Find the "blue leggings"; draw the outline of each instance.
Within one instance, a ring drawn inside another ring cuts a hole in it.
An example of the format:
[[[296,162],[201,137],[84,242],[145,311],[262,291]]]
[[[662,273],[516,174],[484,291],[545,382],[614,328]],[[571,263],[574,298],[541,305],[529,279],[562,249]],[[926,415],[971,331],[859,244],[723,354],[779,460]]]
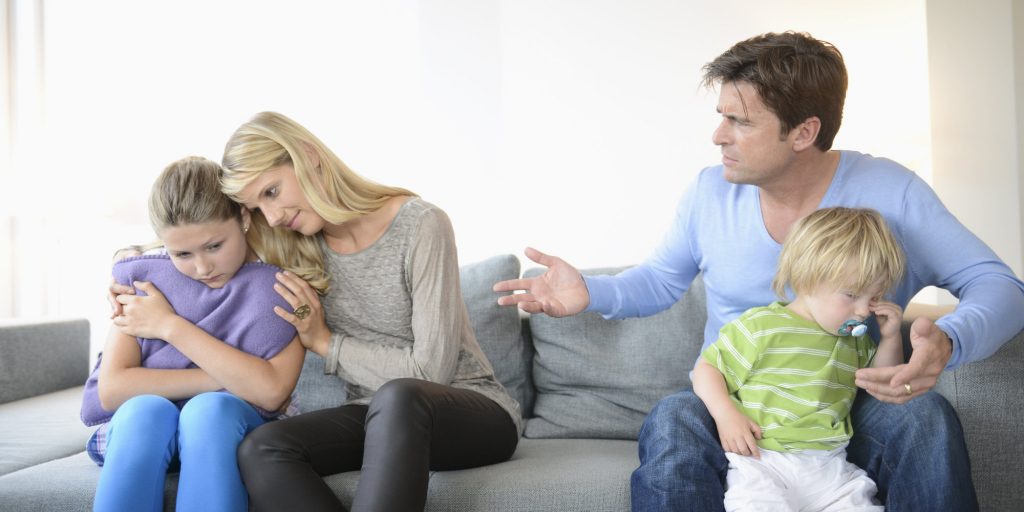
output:
[[[226,392],[212,392],[193,396],[180,411],[173,402],[155,395],[140,395],[126,401],[115,413],[108,428],[106,452],[94,502],[94,511],[134,510],[159,512],[163,510],[166,473],[175,456],[181,461],[177,498],[177,510],[246,511],[248,506],[247,494],[241,479],[236,459],[236,448],[247,433],[265,422],[253,406]]]

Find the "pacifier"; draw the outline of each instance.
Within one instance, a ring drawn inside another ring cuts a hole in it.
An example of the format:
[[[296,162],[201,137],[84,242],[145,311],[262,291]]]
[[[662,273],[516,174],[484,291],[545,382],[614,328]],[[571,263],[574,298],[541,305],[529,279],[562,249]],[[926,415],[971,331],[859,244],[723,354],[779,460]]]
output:
[[[837,332],[841,336],[856,336],[858,337],[864,335],[867,331],[867,325],[863,322],[851,319],[843,323]]]

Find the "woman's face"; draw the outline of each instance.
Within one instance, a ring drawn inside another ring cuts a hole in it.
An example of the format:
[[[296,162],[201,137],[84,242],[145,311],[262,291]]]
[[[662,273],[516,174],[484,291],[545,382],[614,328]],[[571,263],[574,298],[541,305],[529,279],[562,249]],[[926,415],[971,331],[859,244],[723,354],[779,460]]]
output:
[[[284,227],[308,236],[314,235],[323,229],[325,222],[311,207],[299,184],[292,164],[285,164],[263,172],[237,195],[244,206],[250,210],[260,210],[270,225]]]
[[[216,221],[165,227],[159,235],[176,269],[190,278],[197,280],[211,288],[221,288],[235,275],[248,258],[248,248],[243,227],[236,218],[222,221]]]

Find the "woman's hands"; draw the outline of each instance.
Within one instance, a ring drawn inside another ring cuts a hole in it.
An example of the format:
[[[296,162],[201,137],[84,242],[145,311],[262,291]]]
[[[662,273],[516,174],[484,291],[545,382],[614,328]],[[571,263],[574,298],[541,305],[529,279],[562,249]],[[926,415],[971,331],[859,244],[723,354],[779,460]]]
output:
[[[293,310],[289,311],[275,305],[274,310],[276,314],[294,326],[297,330],[302,345],[321,356],[325,356],[330,342],[330,332],[326,323],[319,297],[313,288],[304,280],[289,271],[281,271],[276,276],[278,281],[273,288],[286,300]],[[307,306],[309,312],[301,318],[294,313],[302,306]]]
[[[129,294],[118,294],[115,298],[117,303],[120,307],[121,313],[113,318],[113,323],[119,328],[122,333],[135,337],[166,340],[173,320],[177,315],[169,303],[156,286],[149,282],[134,282],[135,288],[145,293],[145,296]]]

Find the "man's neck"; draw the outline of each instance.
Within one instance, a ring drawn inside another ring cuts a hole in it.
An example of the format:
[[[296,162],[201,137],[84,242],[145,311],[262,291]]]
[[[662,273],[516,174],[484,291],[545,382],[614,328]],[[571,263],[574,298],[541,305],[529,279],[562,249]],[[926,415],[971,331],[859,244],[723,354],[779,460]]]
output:
[[[762,213],[767,228],[772,238],[781,243],[795,221],[817,209],[831,183],[838,166],[840,154],[833,151],[825,152],[814,151],[799,156],[784,177],[772,183],[761,186],[759,191]]]
[[[807,210],[807,214],[815,209],[830,186],[839,162],[839,153],[834,151],[824,152],[816,151],[812,153],[799,155],[785,176],[775,182],[761,186],[760,193],[762,203],[768,203],[773,208],[780,208],[790,210]]]

